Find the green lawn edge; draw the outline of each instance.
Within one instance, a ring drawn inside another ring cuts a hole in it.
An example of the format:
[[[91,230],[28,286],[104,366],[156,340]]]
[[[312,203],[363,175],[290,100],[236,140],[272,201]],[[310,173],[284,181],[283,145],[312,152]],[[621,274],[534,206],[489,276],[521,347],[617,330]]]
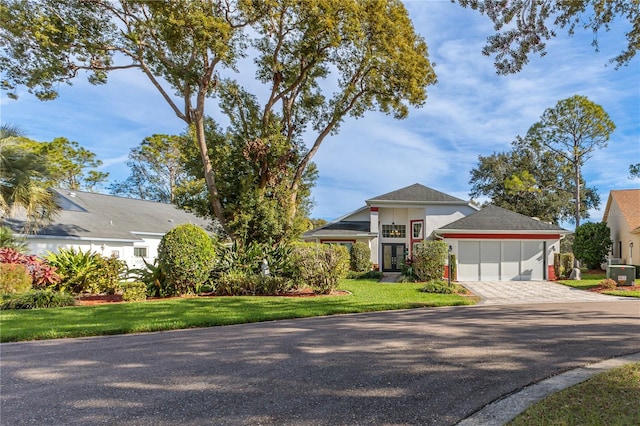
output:
[[[511,426],[558,425],[636,425],[640,417],[640,362],[636,362],[599,374],[588,380],[553,394],[528,408],[507,425]]]
[[[419,291],[424,285],[420,283],[380,283],[374,280],[342,280],[339,289],[349,291],[348,295],[311,297],[254,296],[221,297],[190,297],[175,299],[100,305],[28,310],[10,310],[0,311],[0,342],[10,342],[136,333],[229,325],[288,319],[342,314],[432,307],[470,305],[477,303],[477,297],[456,295],[424,293]]]

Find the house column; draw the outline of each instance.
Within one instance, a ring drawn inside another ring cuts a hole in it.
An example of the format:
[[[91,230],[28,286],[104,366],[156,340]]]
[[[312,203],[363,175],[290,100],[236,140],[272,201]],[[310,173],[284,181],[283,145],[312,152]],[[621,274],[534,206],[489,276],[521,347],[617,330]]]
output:
[[[381,266],[379,260],[379,243],[380,239],[379,236],[374,238],[370,241],[370,247],[371,255],[370,259],[373,265],[378,265],[377,270],[380,270]],[[379,207],[370,207],[370,232],[373,233],[378,234],[379,231]]]

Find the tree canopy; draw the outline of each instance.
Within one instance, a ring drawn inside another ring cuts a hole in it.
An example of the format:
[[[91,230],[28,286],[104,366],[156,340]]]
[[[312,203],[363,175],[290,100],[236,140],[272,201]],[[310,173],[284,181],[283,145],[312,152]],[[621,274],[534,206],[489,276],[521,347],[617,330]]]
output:
[[[594,33],[592,44],[598,49],[598,31],[608,31],[615,20],[626,21],[630,27],[626,35],[627,44],[618,55],[611,60],[619,67],[628,64],[635,56],[640,46],[640,3],[636,0],[575,0],[567,1],[545,0],[515,0],[509,1],[483,0],[451,0],[488,16],[494,24],[496,34],[489,36],[482,53],[488,56],[495,55],[495,68],[500,75],[519,72],[529,61],[529,56],[536,53],[543,57],[546,53],[546,41],[556,37],[558,29],[566,29],[572,36],[579,27]]]
[[[554,107],[546,109],[538,122],[531,126],[524,140],[534,149],[542,148],[551,152],[563,160],[571,169],[571,176],[574,192],[574,220],[576,228],[580,225],[581,211],[582,207],[581,196],[582,175],[581,170],[586,161],[590,159],[598,149],[606,147],[611,134],[615,129],[615,125],[605,110],[599,105],[589,100],[586,96],[575,95],[569,98],[558,101]]]
[[[556,223],[574,219],[574,207],[572,202],[574,193],[570,170],[563,158],[547,150],[532,146],[520,136],[512,144],[512,150],[479,157],[478,166],[471,171],[470,183],[471,187],[470,196],[474,198],[489,197],[489,203],[532,217],[536,217],[544,221]],[[588,217],[588,210],[599,205],[600,199],[595,188],[585,188],[582,202],[581,214],[583,218]]]
[[[185,160],[182,147],[189,144],[186,136],[156,134],[144,139],[138,146],[131,149],[127,163],[131,173],[126,180],[113,182],[109,187],[110,192],[115,195],[128,196],[140,199],[168,203],[175,203],[177,188],[187,179]]]
[[[229,235],[235,235],[229,224],[234,218],[220,191],[222,170],[214,167],[205,133],[205,116],[217,116],[205,110],[206,99],[211,96],[225,96],[229,99],[247,99],[240,87],[234,92],[232,82],[225,84],[224,72],[231,69],[241,73],[249,69],[267,92],[266,100],[258,102],[255,120],[247,121],[242,108],[231,107],[223,112],[236,114],[239,122],[232,127],[245,132],[232,137],[241,137],[247,148],[245,160],[262,163],[251,188],[257,200],[264,196],[269,182],[278,177],[278,169],[269,168],[287,161],[293,174],[281,183],[287,186],[288,196],[279,200],[286,215],[284,226],[291,228],[297,216],[298,200],[313,157],[326,137],[336,132],[346,117],[359,117],[372,109],[404,119],[410,106],[421,106],[426,98],[426,87],[437,80],[428,58],[426,42],[417,35],[402,3],[398,0],[313,0],[302,2],[291,0],[252,1],[248,0],[178,0],[170,2],[146,2],[99,0],[2,0],[2,22],[0,65],[5,70],[3,86],[14,97],[16,87],[25,86],[42,100],[56,98],[58,83],[69,83],[83,71],[89,72],[89,81],[95,84],[105,84],[109,72],[126,68],[139,69],[160,93],[178,117],[190,127],[196,141],[211,210]],[[249,54],[254,55],[255,68],[238,68],[236,59]]]

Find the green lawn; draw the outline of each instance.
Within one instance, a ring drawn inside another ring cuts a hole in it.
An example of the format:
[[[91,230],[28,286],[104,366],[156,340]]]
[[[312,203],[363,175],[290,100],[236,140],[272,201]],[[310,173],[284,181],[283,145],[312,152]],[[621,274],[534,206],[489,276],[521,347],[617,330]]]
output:
[[[607,277],[604,271],[600,273],[582,273],[582,280],[558,280],[557,282],[564,285],[583,290],[588,290],[596,287]],[[640,298],[640,290],[629,290],[619,286],[617,290],[609,290],[601,292],[604,294],[618,296],[631,297]]]
[[[477,299],[465,296],[423,293],[419,291],[423,284],[409,283],[382,284],[373,280],[343,280],[339,288],[352,293],[344,296],[300,297],[194,297],[132,303],[111,304],[32,310],[14,310],[0,311],[0,341],[4,342],[43,339],[132,333],[224,325],[284,319],[350,313],[441,306],[476,304]]]
[[[535,404],[508,424],[514,426],[545,425],[637,425],[640,421],[640,362],[615,369],[596,376],[584,382],[554,394]]]

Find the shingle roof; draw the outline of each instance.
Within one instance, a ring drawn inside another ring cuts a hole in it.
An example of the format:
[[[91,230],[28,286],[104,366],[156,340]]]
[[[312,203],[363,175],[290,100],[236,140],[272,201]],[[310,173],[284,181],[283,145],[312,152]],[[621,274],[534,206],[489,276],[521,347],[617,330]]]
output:
[[[308,231],[303,234],[303,238],[309,238],[317,236],[353,236],[366,234],[370,233],[370,221],[339,221],[337,222],[333,222],[318,228]]]
[[[424,203],[441,203],[445,202],[462,203],[466,204],[468,202],[417,183],[414,184],[379,196],[377,196],[367,200],[367,205],[373,202],[388,201],[404,201]]]
[[[557,225],[543,222],[521,214],[495,206],[490,205],[477,212],[446,225],[437,231],[541,231],[549,231],[565,233],[570,233]]]
[[[171,204],[139,200],[102,194],[54,189],[58,203],[63,208],[54,217],[52,223],[37,230],[36,235],[45,236],[54,236],[78,238],[90,238],[128,240],[140,240],[133,232],[157,234],[164,234],[179,224],[192,223],[207,229],[211,222],[180,209]],[[25,216],[19,216],[4,221],[16,232],[20,232],[25,223]]]
[[[640,226],[640,189],[632,189],[628,190],[611,190],[610,195],[603,219],[603,221],[606,221],[609,211],[611,199],[615,200],[628,226],[631,231],[637,230]]]

